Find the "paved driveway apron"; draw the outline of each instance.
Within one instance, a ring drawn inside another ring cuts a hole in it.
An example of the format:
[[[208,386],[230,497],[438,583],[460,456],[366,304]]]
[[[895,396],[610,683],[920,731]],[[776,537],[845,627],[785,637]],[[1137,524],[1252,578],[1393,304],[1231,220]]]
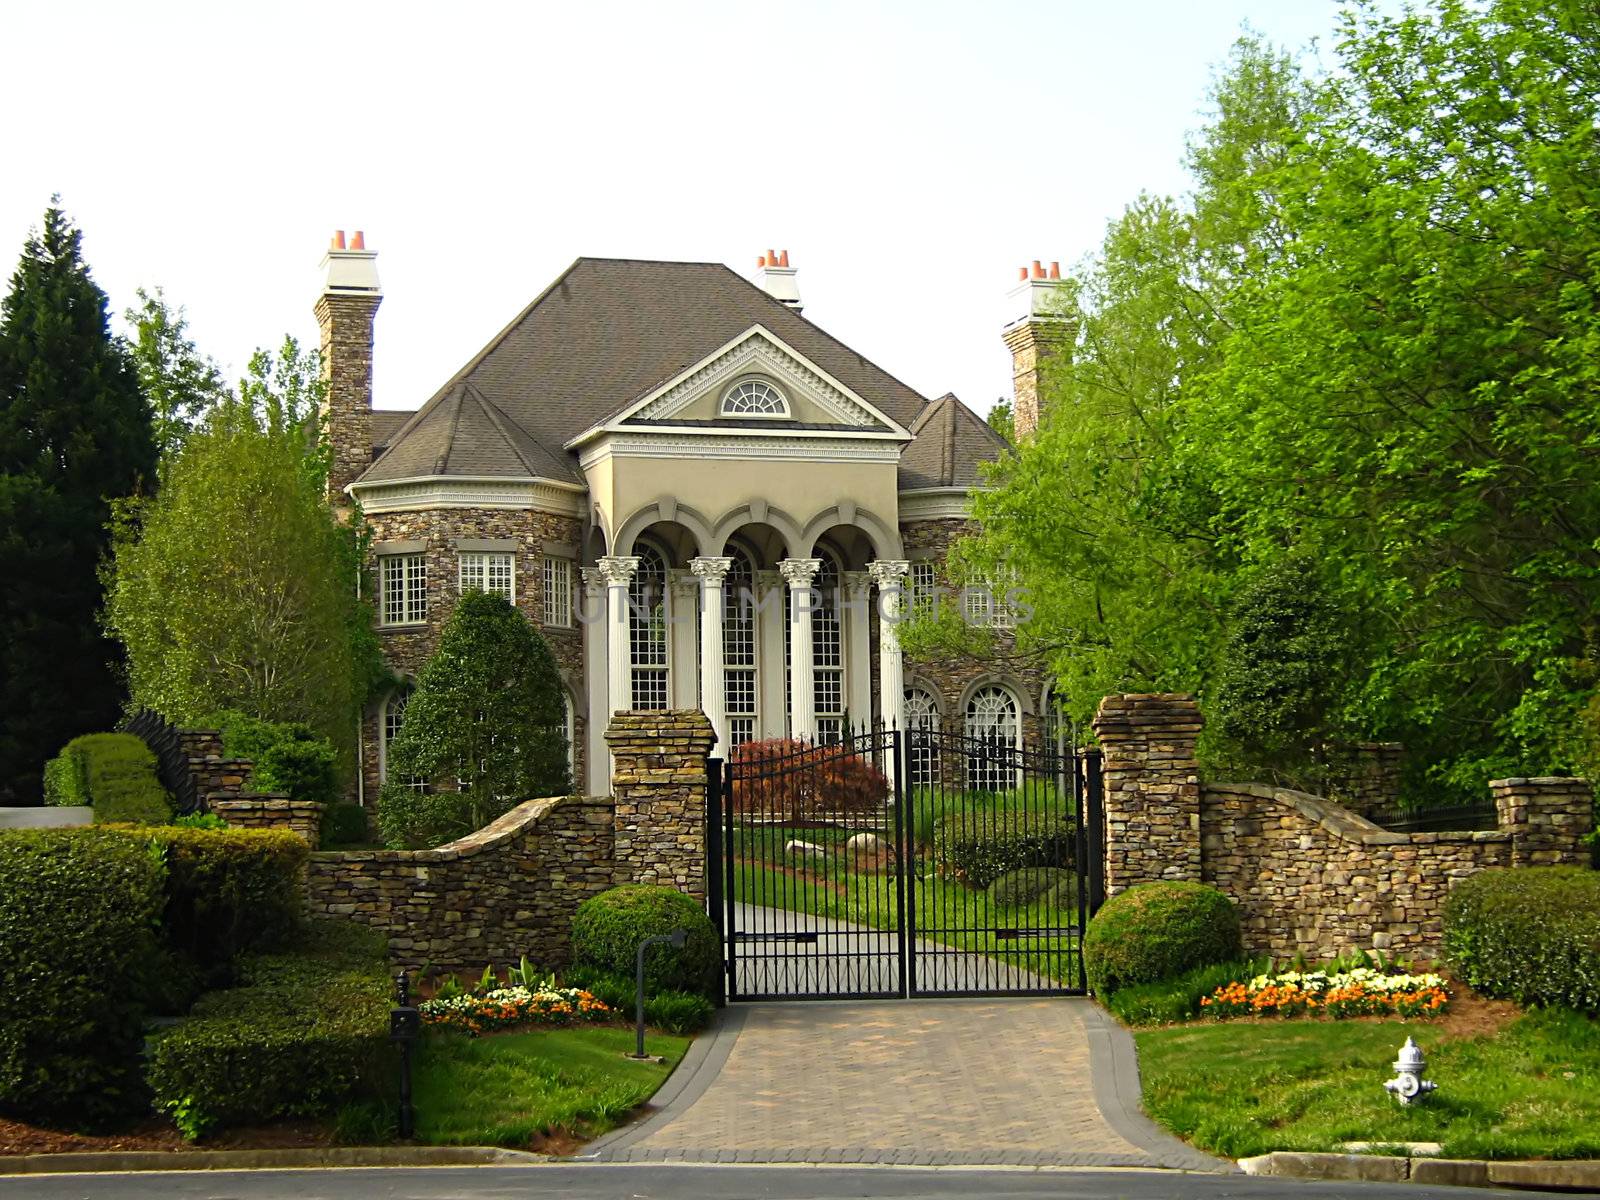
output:
[[[1164,1134],[1138,1113],[1131,1041],[1087,1000],[1071,998],[1020,999],[750,1004],[729,1009],[720,1030],[679,1068],[653,1116],[594,1145],[589,1156],[605,1161],[850,1162],[1168,1167],[1218,1171],[1229,1167]]]

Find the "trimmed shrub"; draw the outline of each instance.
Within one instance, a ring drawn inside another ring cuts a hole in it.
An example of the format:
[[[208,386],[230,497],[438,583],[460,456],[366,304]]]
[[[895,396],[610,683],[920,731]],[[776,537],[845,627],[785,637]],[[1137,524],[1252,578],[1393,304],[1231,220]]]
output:
[[[152,1040],[146,1075],[157,1109],[170,1115],[182,1133],[191,1139],[226,1126],[325,1113],[360,1097],[379,1093],[388,1075],[389,983],[382,936],[358,926],[320,921],[289,953],[245,957],[240,964],[242,986],[201,996],[189,1018]]]
[[[679,991],[668,990],[651,997],[645,1003],[645,1017],[647,1024],[671,1034],[681,1035],[700,1031],[708,1026],[714,1013],[713,1004],[703,996]]]
[[[1001,909],[1013,909],[1048,900],[1052,907],[1058,907],[1062,897],[1069,897],[1075,907],[1077,899],[1076,880],[1071,871],[1055,867],[1024,867],[999,876],[988,887],[988,898]]]
[[[714,996],[722,963],[721,947],[714,926],[697,900],[668,886],[626,885],[609,890],[580,904],[572,923],[573,966],[619,975],[630,980],[634,977],[638,944],[646,937],[667,934],[682,927],[689,935],[682,950],[666,945],[654,946],[645,954],[645,993],[650,996],[669,989]]]
[[[334,805],[339,798],[335,748],[327,739],[319,737],[305,724],[272,722],[232,710],[224,710],[209,718],[222,735],[225,753],[231,757],[252,760],[252,785],[259,790],[285,793],[295,799]]]
[[[1239,918],[1233,902],[1219,890],[1195,882],[1160,881],[1133,886],[1108,900],[1090,922],[1082,946],[1089,987],[1099,996],[1110,995],[1125,987],[1170,979],[1199,967],[1243,959]]]
[[[735,812],[783,820],[793,824],[804,823],[820,816],[881,810],[887,801],[890,785],[886,775],[848,745],[816,745],[796,740],[779,738],[744,742],[733,752],[732,761],[737,764],[732,803]]]
[[[1600,873],[1578,867],[1525,867],[1482,871],[1458,882],[1447,897],[1443,917],[1443,949],[1459,976],[1473,988],[1487,995],[1510,998],[1521,1004],[1562,1005],[1588,1012],[1600,1011]]]
[[[357,804],[339,803],[326,808],[321,819],[320,840],[322,847],[327,848],[365,843],[371,835],[369,829],[366,809]]]
[[[1073,867],[1077,831],[1072,820],[1006,810],[980,808],[948,814],[935,823],[933,849],[938,871],[943,878],[957,880],[972,888],[985,889],[1005,874],[1027,868],[1049,867],[1063,869]]]
[[[95,823],[119,823],[160,824],[172,818],[172,800],[158,780],[156,756],[138,736],[125,733],[97,733],[74,738],[46,768],[47,799],[51,804],[93,805]]]
[[[155,925],[162,908],[162,866],[146,847],[115,832],[93,828],[17,830],[0,833],[0,1109],[27,1118],[91,1124],[135,1110],[142,1099],[137,1067],[144,1015],[140,973],[156,952]]]

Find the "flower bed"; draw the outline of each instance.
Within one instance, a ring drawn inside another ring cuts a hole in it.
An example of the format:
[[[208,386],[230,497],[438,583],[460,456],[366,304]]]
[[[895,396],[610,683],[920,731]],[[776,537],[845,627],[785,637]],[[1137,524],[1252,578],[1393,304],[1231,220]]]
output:
[[[515,1027],[564,1025],[580,1021],[602,1021],[611,1017],[613,1010],[586,991],[574,988],[532,988],[516,985],[473,994],[426,1000],[419,1007],[425,1024],[462,1030],[474,1036],[492,1030]]]
[[[1243,1016],[1326,1016],[1334,1019],[1363,1016],[1426,1017],[1444,1015],[1451,999],[1444,980],[1436,974],[1390,974],[1366,967],[1330,973],[1325,971],[1295,972],[1258,976],[1247,982],[1228,983],[1200,1001],[1202,1014],[1219,1020]]]

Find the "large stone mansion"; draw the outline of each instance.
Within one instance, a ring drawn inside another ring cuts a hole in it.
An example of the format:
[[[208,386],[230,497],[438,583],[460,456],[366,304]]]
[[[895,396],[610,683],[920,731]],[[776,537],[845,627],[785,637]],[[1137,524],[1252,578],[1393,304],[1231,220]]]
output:
[[[1037,737],[1047,697],[1043,674],[1014,653],[1013,634],[1002,626],[986,660],[917,661],[901,654],[893,618],[905,600],[947,586],[946,551],[968,527],[970,494],[982,484],[981,466],[1007,451],[1006,441],[953,395],[927,399],[804,317],[788,252],[762,255],[754,283],[722,264],[580,258],[414,411],[373,408],[374,321],[381,299],[374,252],[338,234],[324,261],[326,283],[316,306],[330,387],[329,426],[335,462],[331,487],[357,500],[374,530],[371,580],[385,656],[402,678],[416,674],[459,595],[471,587],[502,593],[538,627],[556,655],[565,683],[577,790],[607,792],[604,729],[613,710],[702,707],[718,733],[720,754],[749,739],[792,735],[826,739],[861,721],[936,722],[1006,740]],[[1048,315],[1056,282],[1035,264],[1016,291],[1019,313],[1004,334],[1014,356],[1019,434],[1037,422],[1037,365],[1060,326]],[[408,694],[403,687],[376,702],[362,723],[362,791],[375,797]],[[967,594],[968,617],[1005,626],[1004,603]],[[911,766],[914,774],[940,770],[932,761]]]

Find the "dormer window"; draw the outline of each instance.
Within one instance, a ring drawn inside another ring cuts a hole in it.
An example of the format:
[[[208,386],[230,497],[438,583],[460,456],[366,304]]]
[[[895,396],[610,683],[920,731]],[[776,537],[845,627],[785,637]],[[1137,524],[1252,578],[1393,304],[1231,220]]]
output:
[[[747,379],[737,383],[724,394],[720,410],[721,416],[738,417],[785,418],[791,416],[787,400],[779,390],[764,380]]]

